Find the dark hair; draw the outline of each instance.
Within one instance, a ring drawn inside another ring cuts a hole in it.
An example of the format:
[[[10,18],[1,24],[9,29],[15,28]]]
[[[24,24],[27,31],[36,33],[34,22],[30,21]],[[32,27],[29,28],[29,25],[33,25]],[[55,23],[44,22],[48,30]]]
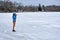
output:
[[[16,13],[13,13],[13,16],[16,16]]]

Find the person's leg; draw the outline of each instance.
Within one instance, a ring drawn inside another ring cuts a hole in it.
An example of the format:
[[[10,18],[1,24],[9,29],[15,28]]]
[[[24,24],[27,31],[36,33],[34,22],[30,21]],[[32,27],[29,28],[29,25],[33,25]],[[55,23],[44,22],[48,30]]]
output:
[[[17,22],[13,22],[13,31],[15,31],[15,28],[14,30],[16,23]]]

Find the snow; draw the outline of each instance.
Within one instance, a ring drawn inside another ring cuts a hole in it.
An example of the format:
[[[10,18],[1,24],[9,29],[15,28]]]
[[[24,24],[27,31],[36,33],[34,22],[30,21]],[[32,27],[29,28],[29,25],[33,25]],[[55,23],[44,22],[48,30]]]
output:
[[[12,29],[12,13],[0,13],[0,40],[60,40],[60,12],[20,12],[22,13],[17,13],[17,18],[16,29],[15,27],[16,31],[17,32],[13,32],[11,31]]]

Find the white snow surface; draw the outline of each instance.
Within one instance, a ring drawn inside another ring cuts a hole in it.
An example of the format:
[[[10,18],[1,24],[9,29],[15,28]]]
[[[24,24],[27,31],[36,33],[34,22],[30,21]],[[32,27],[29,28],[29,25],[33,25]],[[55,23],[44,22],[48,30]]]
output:
[[[16,32],[12,32],[12,23],[13,25],[12,20],[12,13],[0,13],[0,40],[60,40],[60,12],[20,12],[22,13],[17,13],[16,27],[15,30],[16,28]]]

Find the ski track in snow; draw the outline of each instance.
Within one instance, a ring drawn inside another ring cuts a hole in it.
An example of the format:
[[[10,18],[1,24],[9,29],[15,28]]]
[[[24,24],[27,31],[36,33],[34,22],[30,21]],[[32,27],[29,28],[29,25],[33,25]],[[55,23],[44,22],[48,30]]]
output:
[[[22,13],[17,13],[17,19],[16,28],[16,32],[12,32],[11,29],[12,31],[12,13],[0,13],[0,40],[60,40],[60,12],[20,12]]]

